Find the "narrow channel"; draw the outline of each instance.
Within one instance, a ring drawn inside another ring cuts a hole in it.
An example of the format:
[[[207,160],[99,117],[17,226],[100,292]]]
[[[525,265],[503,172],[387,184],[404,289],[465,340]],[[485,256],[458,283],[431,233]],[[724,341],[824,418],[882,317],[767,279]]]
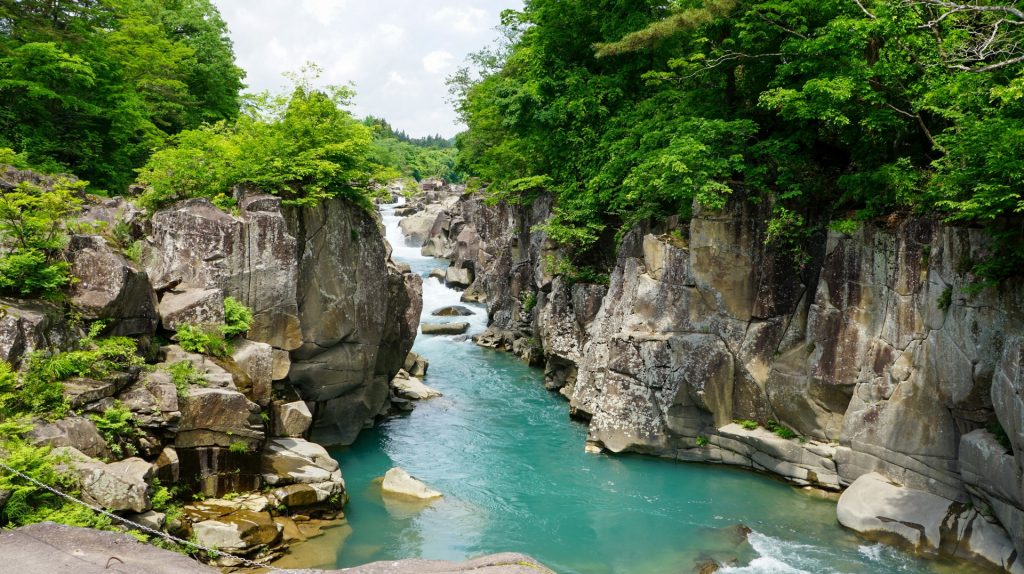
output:
[[[464,337],[419,335],[414,350],[431,361],[426,382],[445,396],[422,403],[410,415],[392,419],[362,434],[352,447],[331,451],[342,467],[351,499],[346,509],[348,524],[300,546],[282,566],[347,567],[374,561],[416,557],[457,560],[500,551],[519,551],[533,556],[562,574],[636,574],[691,573],[707,560],[730,565],[719,572],[776,574],[871,573],[965,573],[965,565],[922,560],[889,547],[866,542],[837,526],[834,502],[755,473],[711,465],[677,463],[645,457],[584,453],[585,426],[569,421],[565,401],[543,388],[541,371],[529,368],[512,355],[480,348]],[[406,245],[392,205],[383,205],[382,214],[395,257],[424,276],[424,319],[437,307],[459,303],[460,294],[427,275],[446,262],[421,256],[418,247]],[[440,501],[422,508],[384,502],[373,480],[398,465],[446,496]],[[486,310],[476,305],[470,334],[486,327]]]

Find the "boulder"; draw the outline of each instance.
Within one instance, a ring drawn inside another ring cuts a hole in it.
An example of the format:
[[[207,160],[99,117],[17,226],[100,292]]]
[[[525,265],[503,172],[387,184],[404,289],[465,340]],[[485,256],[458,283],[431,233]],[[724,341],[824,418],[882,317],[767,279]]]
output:
[[[71,447],[90,457],[99,458],[108,458],[111,453],[105,440],[98,433],[94,423],[85,417],[72,416],[51,423],[37,422],[33,428],[26,437],[31,444],[38,446],[63,447]]]
[[[247,376],[250,386],[246,389],[240,389],[254,402],[261,406],[267,406],[270,402],[272,391],[274,354],[271,346],[267,344],[241,339],[233,341],[233,351],[231,357],[238,366]]]
[[[101,380],[79,377],[69,379],[63,383],[63,389],[64,395],[73,409],[78,409],[95,402],[113,397],[132,383],[134,377],[127,373],[115,373]]]
[[[286,379],[290,373],[291,361],[288,352],[278,349],[273,349],[272,360],[272,381],[280,381]]]
[[[445,274],[445,285],[458,289],[463,289],[467,288],[473,283],[474,277],[473,269],[467,268],[458,268],[453,266],[449,266]]]
[[[442,393],[424,384],[418,378],[409,376],[403,369],[391,382],[392,389],[398,397],[409,400],[424,400],[442,396]]]
[[[236,390],[235,376],[224,367],[225,361],[216,359],[202,354],[185,351],[178,345],[161,346],[161,352],[164,356],[164,361],[156,366],[165,372],[173,365],[183,361],[191,363],[196,371],[200,373],[209,387]]]
[[[440,498],[443,494],[426,486],[425,484],[411,476],[404,470],[398,467],[394,467],[386,472],[382,485],[382,493],[386,496],[394,496],[426,500]]]
[[[425,376],[429,367],[429,361],[415,352],[409,352],[404,363],[403,368],[409,375],[421,378]]]
[[[8,362],[16,368],[20,366],[23,358],[35,350],[59,345],[70,337],[61,307],[51,302],[0,298],[0,361]]]
[[[463,306],[455,305],[453,306],[448,306],[437,309],[432,312],[431,315],[436,316],[471,316],[475,313],[470,309]]]
[[[441,206],[437,205],[433,205],[421,211],[403,214],[405,215],[399,222],[399,226],[408,244],[421,247],[429,235],[435,221],[441,210]],[[396,209],[396,215],[400,215]]]
[[[841,496],[837,508],[837,516],[840,524],[872,539],[899,543],[921,552],[978,561],[1014,573],[1024,572],[1024,564],[1017,559],[1017,554],[1010,539],[1002,529],[990,523],[976,510],[970,507],[930,493],[904,487],[894,483],[877,473],[867,473],[858,478]]]
[[[224,293],[219,289],[203,289],[195,288],[165,293],[159,302],[159,311],[162,327],[167,330],[173,331],[182,325],[205,326],[220,325],[224,323]]]
[[[434,268],[429,272],[428,277],[436,279],[443,283],[445,279],[446,275],[446,270],[438,268]]]
[[[176,425],[180,417],[177,389],[172,381],[170,374],[163,370],[156,370],[144,374],[141,379],[119,394],[119,399],[124,407],[131,410],[140,427],[168,429]]]
[[[234,444],[241,443],[249,450],[254,450],[264,439],[263,421],[260,416],[260,407],[250,401],[240,392],[228,389],[192,387],[180,401],[181,418],[179,424],[179,430],[175,438],[175,447],[182,448],[209,446],[230,447]]]
[[[308,484],[330,482],[336,482],[344,485],[338,463],[327,452],[321,445],[296,438],[276,438],[269,440],[263,450],[261,468],[264,481],[271,485],[283,485],[297,483]]]
[[[290,403],[278,402],[273,403],[273,435],[277,437],[291,437],[302,438],[312,423],[312,414],[304,401],[295,401]]]
[[[73,236],[67,249],[71,266],[71,273],[77,280],[69,289],[69,302],[84,319],[112,321],[108,328],[110,335],[135,336],[154,333],[159,322],[156,295],[145,272],[108,245],[101,236]]]
[[[327,481],[319,483],[299,483],[282,486],[272,490],[271,495],[280,503],[291,509],[328,504],[336,508],[340,508],[346,500],[345,492],[343,483],[336,481]]]
[[[180,478],[180,461],[176,450],[172,447],[165,447],[157,458],[153,465],[153,475],[164,484],[177,484]]]
[[[214,505],[201,504],[186,506],[184,510],[186,516],[192,520],[192,533],[198,544],[234,554],[248,554],[276,543],[280,540],[281,528],[273,519],[269,512],[256,512],[242,508],[232,510],[220,508]]]
[[[452,323],[423,323],[421,327],[423,334],[430,335],[456,335],[465,333],[469,328],[469,322],[454,322]]]
[[[150,509],[149,490],[148,479],[152,476],[153,466],[140,458],[130,458],[109,464],[105,464],[90,457],[71,447],[59,447],[53,451],[55,455],[66,459],[68,468],[77,478],[83,499],[87,502],[101,506],[112,512],[129,511],[140,513]]]

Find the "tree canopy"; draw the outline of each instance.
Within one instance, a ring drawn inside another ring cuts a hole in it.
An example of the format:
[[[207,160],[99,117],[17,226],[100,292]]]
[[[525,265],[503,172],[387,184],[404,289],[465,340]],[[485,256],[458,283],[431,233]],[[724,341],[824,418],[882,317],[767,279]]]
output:
[[[134,178],[134,171],[167,137],[206,122],[234,119],[238,114],[244,73],[237,67],[224,22],[210,0],[4,0],[0,2],[0,145],[21,152],[30,164],[51,171],[69,171],[92,183],[94,188],[123,191]]]
[[[609,252],[595,247],[639,219],[688,213],[694,200],[716,208],[735,192],[771,204],[777,241],[828,219],[862,219],[897,213],[931,212],[952,220],[988,226],[1004,245],[1002,264],[981,270],[992,275],[1006,274],[1020,263],[1021,222],[1024,163],[1024,13],[1013,5],[981,0],[966,4],[941,0],[528,0],[523,10],[504,13],[505,41],[473,58],[476,69],[463,70],[450,81],[468,130],[458,137],[459,167],[489,183],[497,196],[526,202],[541,188],[556,195],[556,214],[548,228],[554,238],[582,255]]]

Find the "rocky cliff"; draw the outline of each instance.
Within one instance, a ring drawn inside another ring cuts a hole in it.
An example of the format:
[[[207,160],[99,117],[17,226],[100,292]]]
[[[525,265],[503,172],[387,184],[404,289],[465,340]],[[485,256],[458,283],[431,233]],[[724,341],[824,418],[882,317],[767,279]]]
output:
[[[31,445],[53,447],[60,470],[72,478],[83,499],[146,526],[165,530],[235,554],[267,556],[317,530],[310,517],[337,518],[347,497],[340,469],[321,444],[349,444],[363,428],[388,411],[391,380],[414,355],[409,354],[418,327],[421,305],[421,278],[392,261],[374,215],[342,200],[328,200],[311,207],[284,207],[276,196],[239,191],[237,212],[226,213],[205,200],[181,201],[148,217],[125,200],[90,198],[70,231],[65,255],[75,279],[63,301],[0,299],[0,359],[25,372],[35,362],[82,352],[84,341],[124,335],[139,354],[126,368],[98,369],[91,376],[60,376],[52,386],[62,389],[67,416],[39,413],[25,439]],[[219,352],[186,352],[181,327],[219,336],[228,321],[229,297],[251,309],[252,321],[244,335],[232,335]],[[44,188],[51,183],[20,172],[13,175]],[[137,240],[133,258],[127,256],[126,244]],[[0,490],[1,511],[11,492]],[[103,421],[116,425],[116,433],[100,426]],[[233,566],[231,558],[221,557],[221,565]]]
[[[765,243],[766,207],[736,198],[722,211],[697,210],[692,219],[637,226],[620,242],[608,286],[569,281],[559,270],[557,248],[535,225],[547,219],[551,202],[543,197],[529,206],[487,205],[477,196],[467,195],[438,214],[423,250],[450,258],[454,268],[471,270],[466,299],[486,300],[493,324],[477,343],[509,350],[545,368],[545,385],[569,398],[571,414],[589,421],[588,448],[647,453],[673,459],[731,464],[776,474],[794,483],[839,491],[858,484],[840,503],[840,520],[873,537],[898,541],[925,552],[977,559],[1016,573],[1024,568],[1016,556],[1024,552],[1024,378],[1021,372],[1024,285],[1010,284],[975,292],[968,269],[986,254],[987,239],[979,232],[917,217],[862,223],[854,233],[829,232],[810,238],[802,265]],[[935,497],[927,514],[907,496],[887,496],[882,485]],[[870,522],[850,519],[853,515],[871,515]]]

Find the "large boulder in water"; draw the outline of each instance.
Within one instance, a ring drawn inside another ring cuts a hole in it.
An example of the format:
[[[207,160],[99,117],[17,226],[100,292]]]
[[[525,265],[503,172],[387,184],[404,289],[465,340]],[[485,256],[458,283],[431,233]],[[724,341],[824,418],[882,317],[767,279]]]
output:
[[[388,470],[384,477],[382,485],[382,492],[386,495],[416,499],[429,500],[443,497],[443,494],[428,487],[423,483],[410,475],[405,470],[398,467],[395,467]]]
[[[432,335],[456,335],[465,333],[469,327],[469,323],[465,322],[456,322],[452,323],[423,323],[422,328],[423,334]]]

